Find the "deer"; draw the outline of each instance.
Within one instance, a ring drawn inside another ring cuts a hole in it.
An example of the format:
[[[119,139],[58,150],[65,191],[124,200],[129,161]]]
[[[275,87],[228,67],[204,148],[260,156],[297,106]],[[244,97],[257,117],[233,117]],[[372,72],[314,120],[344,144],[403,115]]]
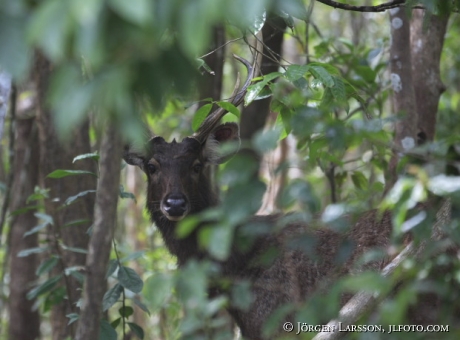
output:
[[[249,249],[241,250],[236,243],[231,248],[230,256],[225,260],[215,260],[220,266],[220,273],[232,281],[247,280],[251,282],[252,301],[248,310],[242,310],[230,305],[228,310],[240,329],[244,339],[260,340],[265,338],[262,331],[264,322],[279,307],[288,303],[294,304],[305,301],[317,291],[326,291],[329,284],[341,276],[357,273],[364,270],[381,270],[388,261],[387,257],[359,266],[355,265],[358,258],[369,250],[377,248],[384,250],[388,247],[392,230],[390,213],[379,214],[374,210],[363,214],[355,220],[350,219],[350,227],[346,233],[339,233],[331,228],[309,225],[304,222],[291,221],[274,231],[257,236]],[[198,233],[207,223],[202,223],[183,239],[175,234],[180,220],[220,204],[218,196],[208,168],[226,161],[233,155],[223,155],[218,151],[221,144],[229,142],[239,143],[239,126],[232,122],[220,124],[220,120],[228,112],[220,107],[209,114],[194,134],[179,141],[167,142],[163,137],[154,135],[146,144],[144,150],[139,151],[127,146],[122,157],[130,165],[138,166],[147,176],[147,208],[151,219],[156,225],[170,253],[177,257],[179,268],[192,259],[202,259],[211,257],[199,246]],[[248,75],[244,85],[239,90],[239,77],[229,102],[236,106],[240,105],[255,74],[255,65],[240,57],[233,56],[246,67]],[[252,216],[252,221],[278,226],[283,219],[282,215]],[[259,260],[269,248],[278,250],[276,258],[270,264],[262,264]],[[314,241],[308,250],[295,242],[299,235],[306,235]],[[336,260],[343,245],[351,246],[351,251],[345,260]],[[219,287],[213,287],[208,294],[214,295],[219,293]],[[344,295],[341,299],[342,306],[351,296]],[[279,334],[283,333],[280,321]]]

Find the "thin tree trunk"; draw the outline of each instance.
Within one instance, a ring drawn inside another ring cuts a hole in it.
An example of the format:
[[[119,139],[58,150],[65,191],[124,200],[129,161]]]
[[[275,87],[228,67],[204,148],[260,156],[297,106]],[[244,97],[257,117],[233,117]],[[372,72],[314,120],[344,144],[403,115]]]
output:
[[[10,100],[10,95],[12,87],[11,78],[9,75],[4,72],[0,72],[0,141],[3,134],[4,122],[8,109],[8,104]],[[6,183],[6,187],[0,213],[0,245],[2,240],[3,230],[6,218],[7,211],[11,194],[11,187],[14,177],[14,172],[10,170],[7,176],[3,171],[4,167],[0,166],[0,180]],[[12,137],[14,129],[15,114],[14,110],[12,110],[9,133],[10,143],[9,147],[10,151],[9,160],[11,166],[14,159],[14,152],[11,152],[14,138]],[[3,148],[0,148],[0,165],[3,165],[1,160],[3,160]],[[15,101],[16,99],[16,94],[13,90],[12,96]]]
[[[397,149],[404,151],[408,151],[416,146],[416,140],[418,119],[416,110],[415,97],[412,78],[411,50],[410,39],[410,22],[406,11],[402,8],[395,8],[390,11],[391,37],[390,58],[391,80],[393,92],[393,113],[400,116],[395,126],[395,131],[394,142]],[[391,158],[389,173],[387,177],[386,190],[391,189],[397,178],[396,168],[400,157],[397,151]]]
[[[35,210],[30,210],[11,218],[10,251],[11,257],[10,266],[9,301],[8,305],[10,320],[9,325],[8,340],[34,340],[40,337],[40,321],[38,311],[33,308],[36,300],[28,300],[26,296],[31,289],[36,277],[35,273],[40,259],[38,254],[32,254],[26,257],[18,257],[17,255],[20,251],[31,248],[38,247],[38,234],[23,235],[37,225],[37,219],[34,215]],[[34,192],[34,188],[38,183],[38,167],[39,161],[38,138],[34,117],[26,119],[16,119],[15,154],[15,160],[12,168],[16,175],[12,187],[12,196],[10,208],[10,213],[27,205],[27,198]]]
[[[11,77],[7,74],[4,72],[0,72],[0,140],[2,140],[4,123],[7,112],[9,98],[12,84],[11,83]]]
[[[94,224],[89,246],[89,252],[86,265],[87,272],[86,277],[83,296],[83,304],[76,336],[76,340],[92,340],[98,339],[99,331],[99,324],[102,314],[102,300],[106,286],[106,280],[105,278],[116,220],[116,213],[119,191],[121,165],[122,143],[119,133],[113,123],[109,123],[105,132],[101,146],[100,171],[100,178],[98,184],[94,220]]]
[[[53,217],[54,224],[49,231],[49,240],[53,245],[53,254],[60,256],[61,263],[53,274],[60,274],[65,268],[85,265],[86,256],[81,253],[65,250],[61,247],[60,242],[68,247],[87,249],[88,237],[87,231],[92,223],[94,202],[94,195],[89,194],[79,199],[69,207],[61,208],[68,197],[87,190],[94,190],[96,186],[95,176],[87,175],[71,176],[60,179],[52,179],[45,177],[51,172],[58,169],[85,170],[95,172],[95,163],[90,160],[85,160],[72,164],[73,158],[78,155],[90,152],[89,135],[89,124],[85,123],[74,130],[66,144],[60,140],[55,129],[50,111],[46,106],[46,93],[52,71],[52,66],[40,53],[36,53],[34,74],[37,93],[38,113],[37,120],[39,131],[40,157],[40,182],[42,187],[49,189],[49,199],[45,200],[45,212]],[[72,276],[64,276],[62,283],[65,288],[67,297],[52,307],[51,318],[53,340],[61,340],[74,335],[76,324],[74,323],[68,326],[67,314],[77,312],[76,304],[81,295],[81,283]],[[69,222],[86,221],[69,227]],[[64,111],[58,114],[66,114]]]
[[[416,101],[416,105],[418,116],[419,139],[431,141],[434,139],[436,123],[436,118],[440,96],[445,91],[445,87],[440,78],[440,60],[449,16],[438,16],[430,15],[428,22],[424,24],[425,11],[420,9],[414,9],[412,14],[411,29],[412,74]]]
[[[142,212],[143,212],[143,207],[133,200],[129,199],[126,206],[123,216],[125,229],[124,231],[127,243],[133,252],[141,251],[146,248],[145,240],[141,240],[139,236],[142,234],[142,224],[144,220]],[[139,197],[145,184],[140,175],[140,169],[130,166],[126,168],[126,191],[133,193],[135,197]],[[133,322],[145,329],[146,322],[148,317],[146,313],[139,308],[134,308]],[[140,276],[146,270],[137,261],[133,261],[130,265]],[[130,332],[124,339],[136,339],[136,336]]]

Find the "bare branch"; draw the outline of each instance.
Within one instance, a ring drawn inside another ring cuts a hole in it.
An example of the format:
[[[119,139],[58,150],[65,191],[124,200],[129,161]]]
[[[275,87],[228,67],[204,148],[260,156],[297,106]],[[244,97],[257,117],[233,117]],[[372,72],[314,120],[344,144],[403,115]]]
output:
[[[375,6],[355,6],[338,2],[331,0],[316,0],[319,2],[331,7],[340,9],[344,10],[362,12],[382,12],[392,8],[399,7],[405,4],[407,0],[395,0],[391,1]]]

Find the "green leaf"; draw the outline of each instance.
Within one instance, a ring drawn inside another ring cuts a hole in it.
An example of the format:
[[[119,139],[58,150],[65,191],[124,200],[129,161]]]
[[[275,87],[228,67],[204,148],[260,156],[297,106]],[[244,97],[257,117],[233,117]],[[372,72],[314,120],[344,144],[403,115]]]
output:
[[[144,339],[144,332],[142,328],[138,325],[134,323],[129,322],[127,323],[132,332],[140,339]]]
[[[230,253],[231,246],[233,238],[233,229],[228,225],[221,224],[219,225],[213,226],[208,229],[209,233],[209,240],[207,243],[207,248],[210,254],[215,258],[219,260],[223,260],[227,259]]]
[[[100,323],[100,329],[99,336],[98,340],[117,340],[117,333],[110,323],[109,322],[105,320],[101,320]]]
[[[265,130],[260,130],[255,133],[252,139],[252,144],[255,150],[256,150],[262,154],[275,149],[277,146],[279,138],[281,134],[281,128],[275,126],[274,128]]]
[[[287,67],[285,74],[284,72],[284,77],[290,81],[292,82],[297,80],[301,78],[306,74],[309,69],[309,65],[289,65],[291,66]]]
[[[334,97],[337,101],[342,101],[340,102],[346,101],[346,92],[344,83],[341,77],[333,76],[334,82],[334,86],[331,87],[331,91]]]
[[[40,295],[44,294],[52,290],[60,280],[62,276],[62,274],[53,277],[49,279],[43,283],[29,291],[26,296],[28,300],[30,300],[34,299]]]
[[[79,155],[74,158],[72,162],[73,163],[75,163],[77,161],[85,159],[92,159],[96,161],[98,161],[100,157],[97,151],[93,153],[88,153]]]
[[[192,121],[192,130],[196,132],[206,118],[209,113],[211,110],[213,104],[205,104],[196,111]]]
[[[231,293],[232,305],[244,311],[247,311],[251,305],[253,301],[253,295],[251,291],[251,283],[246,280],[242,280],[235,282],[232,286]]]
[[[245,101],[245,106],[249,105],[253,101],[258,98],[259,95],[263,90],[268,83],[278,77],[282,75],[280,72],[272,72],[272,73],[265,75],[261,81],[251,85],[248,87],[247,92],[245,96],[244,103]]]
[[[83,254],[88,254],[88,250],[86,249],[75,247],[70,247],[65,245],[61,243],[60,245],[64,250],[73,252]]]
[[[120,316],[119,318],[118,318],[111,322],[111,326],[115,329],[117,328],[120,323],[122,319]]]
[[[30,17],[31,21],[28,27],[28,37],[34,46],[38,44],[47,56],[51,58],[54,61],[63,58],[66,53],[69,35],[71,31],[73,18],[69,9],[69,2],[57,0],[49,0],[38,6],[33,16]]]
[[[249,31],[255,36],[263,27],[265,23],[266,19],[266,12],[265,10],[262,14],[257,16],[248,28]]]
[[[360,189],[361,190],[368,188],[368,182],[366,178],[362,172],[356,171],[351,175],[351,177],[352,181],[356,188]]]
[[[291,15],[303,21],[307,20],[308,16],[305,5],[304,4],[302,0],[284,0],[276,3],[277,8],[279,13],[280,12],[281,12],[280,16],[285,17],[285,15]]]
[[[73,323],[79,319],[79,314],[75,313],[69,313],[71,314],[67,314],[66,317],[69,318],[69,321],[67,325],[69,325]]]
[[[330,75],[333,75],[340,76],[341,74],[340,70],[334,66],[328,63],[314,62],[312,62],[308,64],[308,66],[313,67],[320,67],[327,71]]]
[[[286,135],[288,135],[291,131],[292,129],[291,124],[292,114],[293,116],[292,110],[285,106],[283,106],[283,107],[280,111],[280,115],[285,131]]]
[[[309,70],[315,78],[319,79],[323,84],[323,85],[327,87],[331,87],[335,84],[334,80],[331,75],[324,67],[313,65],[312,67],[310,63],[309,68]]]
[[[47,198],[49,198],[49,190],[51,189],[43,189],[36,186],[34,189],[34,193],[32,194],[28,197],[26,202],[28,203],[31,201],[35,201]]]
[[[118,301],[123,291],[123,287],[118,283],[117,283],[104,294],[103,301],[103,309],[104,313],[106,311]]]
[[[76,200],[79,198],[84,196],[90,193],[94,193],[97,191],[95,190],[87,190],[82,192],[81,192],[73,196],[67,198],[64,204],[66,206],[70,205],[71,204]]]
[[[34,254],[42,253],[49,250],[49,247],[38,247],[34,248],[29,248],[21,251],[16,255],[19,257],[24,257]]]
[[[45,223],[53,225],[54,224],[52,216],[49,215],[44,213],[36,212],[38,213],[34,213],[34,216],[44,221]]]
[[[198,225],[201,221],[197,216],[192,215],[180,221],[177,228],[176,229],[176,234],[179,238],[183,238],[189,235]]]
[[[330,88],[325,88],[320,104],[320,108],[324,110],[328,110],[333,104],[334,102],[334,98],[332,92]]]
[[[107,272],[106,274],[106,278],[110,277],[116,270],[118,267],[118,261],[115,259],[111,259],[108,264]]]
[[[284,21],[289,28],[294,29],[294,18],[290,15],[287,13],[283,11],[281,11],[277,13]],[[301,20],[306,20],[306,15],[305,17]]]
[[[119,313],[122,317],[127,318],[129,318],[129,316],[133,315],[134,311],[132,307],[128,306],[124,306],[119,309]]]
[[[54,178],[56,179],[65,177],[70,176],[86,174],[90,174],[97,177],[97,175],[92,172],[88,171],[80,170],[56,170],[46,176],[48,178]]]
[[[148,314],[150,316],[151,314],[149,310],[146,305],[137,299],[135,298],[130,299],[142,310]]]
[[[70,138],[72,130],[77,126],[87,117],[88,109],[94,104],[96,95],[100,100],[101,95],[97,95],[97,82],[92,80],[84,83],[82,81],[81,68],[73,64],[66,63],[61,66],[56,66],[51,79],[49,91],[48,90],[50,105],[52,106],[54,115],[54,122],[57,127],[57,131],[62,138]],[[99,100],[98,104],[101,104]]]
[[[119,197],[123,199],[124,199],[128,198],[134,200],[137,204],[137,201],[135,195],[133,193],[124,191],[124,189],[123,185],[120,185],[119,190]]]
[[[249,86],[246,93],[244,101],[245,101],[245,106],[247,106],[251,103],[256,99],[258,95],[266,85],[266,83],[262,81],[255,84]]]
[[[163,305],[169,298],[172,294],[172,290],[175,282],[174,278],[171,274],[167,273],[159,273],[151,276],[146,280],[146,286],[144,294],[145,299],[149,302],[149,306],[155,309],[160,309]]]
[[[2,11],[0,14],[0,64],[3,70],[5,70],[16,79],[21,79],[26,76],[29,65],[29,58],[31,54],[25,38],[25,28],[27,27],[29,16],[23,15],[9,15]],[[2,7],[6,6],[4,3]]]
[[[139,251],[133,252],[128,255],[124,257],[120,260],[121,263],[130,261],[143,257],[145,254],[145,250],[141,250]]]
[[[27,212],[32,210],[36,210],[40,208],[42,206],[38,205],[32,205],[34,206],[29,206],[19,209],[15,210],[12,212],[11,212],[9,216],[15,216],[20,215]]]
[[[82,273],[85,269],[85,267],[83,266],[73,266],[71,267],[65,268],[65,275],[67,276],[71,275],[73,277],[79,282],[82,284],[83,284],[85,277],[83,273]]]
[[[199,58],[195,59],[195,60],[197,64],[197,69],[200,69],[201,67],[207,72],[212,75],[215,75],[215,73],[210,67],[203,59]]]
[[[68,227],[78,225],[85,224],[93,221],[90,219],[78,219],[76,220],[70,221],[64,224],[64,227]]]
[[[135,271],[128,267],[122,266],[119,268],[118,275],[118,279],[121,285],[125,288],[130,290],[135,293],[139,293],[142,291],[143,285],[143,281]]]
[[[240,116],[240,112],[232,103],[223,101],[218,101],[220,102],[216,102],[216,104],[225,110],[231,113],[237,117],[239,118]]]
[[[36,275],[39,276],[40,276],[43,274],[50,272],[56,265],[59,261],[59,257],[53,256],[52,257],[45,260],[40,264],[36,271]]]
[[[43,223],[36,226],[30,230],[24,233],[24,237],[25,237],[38,232],[43,229],[47,227],[48,225],[47,223]]]
[[[153,8],[153,2],[149,0],[132,0],[128,1],[122,0],[109,0],[109,4],[112,9],[119,15],[126,20],[134,24],[144,25],[150,22],[153,18],[154,9]]]

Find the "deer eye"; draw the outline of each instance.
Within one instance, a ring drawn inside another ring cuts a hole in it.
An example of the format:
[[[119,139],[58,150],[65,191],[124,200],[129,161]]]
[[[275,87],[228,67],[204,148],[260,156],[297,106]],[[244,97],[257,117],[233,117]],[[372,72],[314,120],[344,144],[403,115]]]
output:
[[[157,171],[157,167],[153,164],[149,163],[148,165],[147,163],[147,168],[149,173],[152,174],[153,174]]]
[[[203,165],[202,167],[202,164],[198,163],[193,166],[193,171],[198,174],[202,169]]]

